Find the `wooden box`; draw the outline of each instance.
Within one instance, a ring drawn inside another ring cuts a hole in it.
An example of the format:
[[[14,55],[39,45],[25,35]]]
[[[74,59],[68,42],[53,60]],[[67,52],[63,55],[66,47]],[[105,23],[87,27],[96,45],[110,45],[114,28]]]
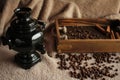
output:
[[[57,19],[56,21],[56,25],[57,41],[57,51],[60,53],[64,53],[81,52],[120,52],[120,33],[111,29],[110,22],[110,20],[104,19]],[[99,32],[99,36],[98,33],[91,30],[91,29],[95,30]],[[86,31],[88,29],[89,31],[89,27],[91,32],[87,31],[89,32]],[[106,37],[101,37],[101,36],[105,36]],[[86,34],[84,33],[86,32]],[[92,36],[93,38],[91,38]],[[93,36],[94,34],[94,37]]]

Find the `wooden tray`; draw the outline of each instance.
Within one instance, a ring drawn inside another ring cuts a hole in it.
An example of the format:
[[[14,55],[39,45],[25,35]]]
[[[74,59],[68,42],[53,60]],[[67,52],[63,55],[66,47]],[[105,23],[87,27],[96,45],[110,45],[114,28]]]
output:
[[[80,52],[120,52],[120,33],[112,30],[110,24],[110,20],[104,19],[58,19],[56,20],[56,24],[57,40],[57,51],[60,53],[65,53]],[[71,39],[65,36],[66,34],[67,28],[65,28],[66,26],[69,27],[87,27],[85,26],[90,27],[96,27],[97,30],[106,36],[110,37],[111,38],[103,39],[86,39],[88,38],[84,39]],[[64,32],[63,35],[60,31],[60,30]]]

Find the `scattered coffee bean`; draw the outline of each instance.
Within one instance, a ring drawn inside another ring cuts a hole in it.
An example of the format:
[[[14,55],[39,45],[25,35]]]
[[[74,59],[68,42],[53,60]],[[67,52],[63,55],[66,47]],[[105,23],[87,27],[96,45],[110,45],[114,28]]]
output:
[[[91,65],[94,65],[96,63],[91,63]]]
[[[100,79],[103,80],[105,80],[105,78]]]
[[[99,79],[104,80],[106,79],[102,77],[106,76],[112,78],[118,75],[117,71],[119,70],[117,69],[113,69],[114,67],[114,65],[110,65],[110,66],[104,64],[106,63],[110,64],[114,62],[119,61],[120,56],[119,58],[117,55],[114,55],[116,53],[112,54],[114,53],[90,53],[91,55],[91,57],[84,53],[77,54],[73,54],[71,53],[67,54],[63,53],[64,54],[56,54],[57,57],[55,57],[60,59],[61,60],[57,63],[59,66],[58,68],[62,70],[67,70],[71,71],[69,72],[71,77],[72,77],[82,80],[89,78],[97,80]],[[88,60],[90,60],[93,59],[95,60],[95,62],[90,64],[90,66],[88,66]],[[111,61],[111,56],[112,58],[114,56],[114,57]],[[109,73],[112,71],[114,73]]]
[[[114,65],[110,66],[113,67],[114,67]]]
[[[119,73],[115,73],[116,77],[118,74]]]
[[[118,71],[118,69],[115,69],[115,71]]]

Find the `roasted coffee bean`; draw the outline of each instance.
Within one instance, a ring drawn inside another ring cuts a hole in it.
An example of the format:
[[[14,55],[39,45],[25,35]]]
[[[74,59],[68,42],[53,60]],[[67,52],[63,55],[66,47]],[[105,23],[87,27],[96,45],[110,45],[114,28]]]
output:
[[[69,61],[69,58],[66,58],[66,61]]]
[[[63,55],[59,54],[58,56],[60,57],[57,57],[61,60],[58,63],[59,67],[58,68],[62,70],[69,70],[70,72],[70,76],[74,78],[81,79],[79,80],[84,79],[82,80],[89,78],[97,80],[99,79],[103,80],[101,79],[105,80],[106,79],[102,77],[106,76],[112,78],[118,75],[117,71],[119,70],[117,69],[113,69],[114,65],[110,65],[110,66],[104,64],[106,63],[112,64],[114,60],[114,62],[119,61],[119,58],[117,58],[118,56],[113,54],[105,53],[95,53],[90,56],[92,56],[91,58],[87,55],[89,54],[80,53],[82,54],[75,54],[77,55],[73,54],[69,53],[69,54],[61,54]],[[90,66],[88,66],[88,60],[91,60],[89,59],[94,59],[95,61],[95,62],[90,64]],[[114,55],[114,57],[111,61],[111,56],[112,58]],[[109,72],[113,71],[113,74]],[[67,57],[65,57],[65,55],[69,56]],[[68,64],[70,65],[67,65]],[[82,64],[84,65],[81,65]],[[71,70],[73,71],[70,71]]]
[[[115,71],[118,71],[118,69],[115,69]]]
[[[110,66],[113,67],[114,67],[114,65]]]
[[[113,56],[116,56],[116,54],[114,53],[110,54]]]
[[[56,53],[55,58],[59,58],[59,54],[57,54]]]
[[[64,67],[59,67],[61,66],[57,67],[62,70],[63,68]]]
[[[68,70],[70,68],[66,66],[62,67],[66,70]]]
[[[91,27],[83,26],[85,27],[81,26],[66,26],[67,31],[66,34],[68,37],[68,39],[107,39],[111,37],[109,36],[103,35],[100,31],[95,28],[95,26]],[[63,31],[60,31],[60,34],[63,34]],[[97,34],[94,34],[95,33]]]
[[[108,67],[109,71],[110,70],[114,69],[112,67]]]
[[[94,65],[96,63],[92,63],[89,65]]]
[[[105,80],[105,78],[100,79],[103,80]]]
[[[72,78],[73,76],[74,75],[72,71],[69,72],[69,73]]]
[[[57,62],[57,64],[60,64],[60,62]]]
[[[112,61],[112,63],[115,63],[115,61]]]
[[[115,74],[113,74],[109,75],[111,74],[107,75],[112,78],[115,77]]]
[[[116,77],[118,74],[119,73],[115,73]]]

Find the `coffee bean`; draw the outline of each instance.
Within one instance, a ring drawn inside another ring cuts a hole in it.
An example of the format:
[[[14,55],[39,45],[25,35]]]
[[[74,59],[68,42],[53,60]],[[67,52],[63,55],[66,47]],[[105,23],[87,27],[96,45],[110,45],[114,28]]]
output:
[[[105,78],[100,79],[103,80],[105,80]]]
[[[115,63],[115,61],[112,61],[112,63]]]
[[[115,78],[115,74],[111,74],[111,76],[109,73],[109,77],[113,78],[114,76]]]
[[[60,62],[57,62],[57,64],[60,64]]]
[[[114,67],[114,65],[110,66],[113,67]]]
[[[93,53],[91,59],[88,55],[88,54],[81,53],[79,54],[75,54],[77,55],[73,54],[69,53],[69,54],[64,54],[60,55],[62,54],[57,55],[60,60],[58,63],[59,67],[58,68],[62,70],[69,70],[70,72],[70,76],[74,78],[81,79],[85,79],[89,78],[97,80],[99,79],[103,79],[104,80],[104,78],[102,77],[106,76],[112,78],[118,75],[117,71],[119,70],[117,69],[113,70],[115,69],[113,69],[114,65],[109,66],[105,65],[105,63],[109,63],[110,64],[109,62],[113,63],[111,62],[113,61],[115,62],[119,60],[115,57],[118,57],[114,55],[114,59],[112,60],[111,61],[111,57],[113,57],[113,54],[105,53]],[[88,60],[92,59],[93,57],[95,60],[95,62],[90,64],[90,66],[88,66]],[[117,72],[113,74],[111,73],[110,72],[110,71],[114,71]],[[66,55],[69,57],[65,57],[65,55]],[[68,64],[70,65],[67,65]],[[82,64],[84,65],[81,65]]]
[[[62,67],[57,67],[62,70],[64,68]]]
[[[94,65],[96,63],[92,63],[89,65]]]
[[[67,26],[65,27],[67,31],[66,32],[66,33],[68,37],[68,39],[105,39],[110,38],[110,36],[106,36],[104,35],[95,28],[95,26],[91,27],[83,26],[85,27],[79,26]],[[64,32],[62,29],[62,33],[60,30],[60,34],[63,34]],[[94,34],[95,33],[97,34]]]
[[[119,73],[115,73],[116,77],[118,74]]]
[[[108,67],[109,71],[110,70],[114,69],[112,67]]]
[[[72,78],[74,75],[74,74],[71,70],[69,73]]]
[[[115,71],[118,71],[118,69],[115,69]]]
[[[110,54],[113,56],[116,56],[116,54],[114,53]]]

